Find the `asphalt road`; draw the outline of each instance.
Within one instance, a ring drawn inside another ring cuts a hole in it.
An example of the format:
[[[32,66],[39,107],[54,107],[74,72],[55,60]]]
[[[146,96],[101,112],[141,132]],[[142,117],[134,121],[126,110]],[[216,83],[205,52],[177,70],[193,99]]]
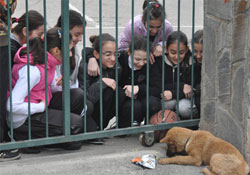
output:
[[[165,144],[158,143],[153,145],[152,147],[143,147],[138,140],[138,135],[134,135],[123,138],[114,137],[106,140],[105,145],[98,145],[84,144],[80,151],[75,151],[55,150],[51,151],[47,150],[42,150],[41,154],[30,154],[32,155],[23,154],[21,160],[17,160],[9,162],[0,162],[0,175],[202,175],[201,169],[205,167],[201,167],[176,165],[159,165],[157,164],[155,169],[146,169],[132,163],[131,164],[131,159],[148,154],[154,155],[158,158],[165,157],[166,153],[165,148]]]

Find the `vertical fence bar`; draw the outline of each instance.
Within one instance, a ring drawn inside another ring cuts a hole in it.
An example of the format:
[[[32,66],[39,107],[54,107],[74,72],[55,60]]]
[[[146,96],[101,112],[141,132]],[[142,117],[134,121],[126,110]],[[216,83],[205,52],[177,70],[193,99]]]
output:
[[[115,67],[116,67],[115,77],[116,83],[116,87],[118,87],[118,64],[119,66],[118,59],[118,6],[119,8],[118,4],[118,0],[116,0],[116,7],[115,5],[116,13],[115,11],[116,15],[116,37],[115,35],[116,41],[116,63]],[[118,88],[116,88],[116,128],[118,128],[118,123],[119,117],[118,112],[119,114],[118,110],[119,112],[118,105]]]
[[[8,59],[9,57],[8,63],[8,67],[9,71],[8,69],[9,85],[9,90],[10,106],[10,111],[8,115],[9,115],[10,119],[10,129],[11,139],[12,143],[14,141],[13,130],[13,125],[12,108],[12,83],[11,78],[12,80],[11,71],[11,44],[10,33],[11,27],[10,20],[11,22],[10,8],[7,8],[8,24],[8,44],[9,42],[8,47]],[[11,6],[10,5],[10,0],[7,0],[7,7]]]
[[[133,94],[134,92],[133,88],[134,90],[134,0],[132,0],[132,7],[131,12],[132,10],[131,14],[132,12],[132,52],[131,57],[132,55],[131,60],[132,65],[131,72],[131,76],[133,77],[131,77],[132,93]],[[131,101],[131,126],[133,126],[134,114],[134,100],[133,95],[132,96]]]
[[[100,52],[99,50],[100,56],[100,66],[99,64],[100,70],[100,130],[103,130],[103,105],[102,103],[103,99],[102,92],[102,0],[99,0],[99,29],[100,45]]]
[[[193,89],[194,83],[194,34],[195,18],[195,0],[193,0],[192,9],[192,42],[191,40],[192,44],[192,65],[191,80],[191,87],[192,85],[191,92],[191,119],[193,119],[193,111],[194,95]]]
[[[45,78],[46,76],[45,81],[45,101],[46,107],[45,111],[46,117],[45,115],[46,119],[46,137],[50,136],[49,135],[48,132],[49,134],[48,123],[48,96],[47,79],[47,28],[46,30],[47,26],[46,21],[47,21],[46,6],[46,0],[43,1],[44,15],[44,50],[45,66]]]
[[[30,61],[29,54],[30,56],[29,51],[29,20],[28,16],[29,18],[28,11],[28,0],[26,0],[26,6],[25,4],[26,10],[26,36],[27,52],[27,68],[28,66],[27,73],[27,78],[28,76],[27,80],[28,86],[27,85],[28,89],[28,138],[31,139],[31,124],[30,107]]]
[[[165,48],[164,50],[165,42],[165,14],[166,16],[165,7],[165,0],[163,0],[163,22],[162,26],[163,24],[162,32],[163,30],[162,46],[163,47],[162,52],[162,95],[163,93],[161,102],[162,106],[162,120],[164,117],[165,108],[164,105],[164,99],[165,83]],[[162,121],[163,123],[163,120]]]
[[[64,99],[63,97],[64,111],[64,134],[65,136],[69,136],[70,134],[70,98],[69,79],[69,73],[70,71],[69,66],[68,62],[69,64],[69,0],[62,0],[61,2],[62,22],[62,48],[61,48],[63,52],[63,93]]]
[[[147,32],[147,67],[146,78],[147,76],[146,83],[146,89],[147,87],[146,96],[146,116],[145,123],[148,124],[149,122],[149,80],[150,82],[149,77],[149,67],[150,61],[149,56],[150,58],[149,48],[149,44],[150,40],[149,35],[149,7],[150,9],[149,4],[149,0],[147,0],[147,24],[146,28]]]
[[[179,88],[180,76],[179,78],[180,70],[180,52],[179,54],[180,48],[180,0],[178,0],[178,35],[177,50],[178,59],[177,64],[177,103],[176,107],[177,117],[179,117]]]
[[[84,50],[83,59],[83,78],[84,84],[83,82],[84,88],[84,133],[88,132],[87,131],[87,125],[86,121],[87,115],[86,110],[87,112],[86,107],[85,109],[87,99],[86,94],[86,36],[85,38],[86,34],[86,30],[85,19],[86,21],[85,16],[85,0],[83,0],[83,52]]]

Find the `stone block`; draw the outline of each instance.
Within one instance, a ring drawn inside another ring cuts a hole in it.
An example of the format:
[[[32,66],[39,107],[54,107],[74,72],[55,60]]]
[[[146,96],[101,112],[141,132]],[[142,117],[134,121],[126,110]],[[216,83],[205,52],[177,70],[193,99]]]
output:
[[[218,107],[217,106],[217,110],[216,114],[218,127],[216,128],[217,132],[217,137],[224,139],[224,140],[229,142],[235,146],[240,152],[244,154],[244,144],[245,146],[244,134],[242,126],[237,123],[235,119],[234,121],[232,114],[231,116],[230,113],[222,108]]]
[[[218,51],[222,51],[224,49],[232,46],[232,39],[231,41],[232,35],[232,23],[228,23],[222,22],[219,29],[218,34]]]
[[[207,102],[207,103],[203,101],[202,105],[201,108],[202,106],[202,111],[201,116],[202,114],[202,120],[203,120],[209,124],[212,125],[214,125],[216,121],[215,114],[216,116],[215,112],[216,106],[215,102]]]
[[[231,110],[235,117],[236,116],[238,121],[241,122],[243,121],[243,110],[242,108],[244,96],[244,73],[245,75],[244,69],[243,67],[239,67],[233,72],[235,72],[233,76],[232,83],[232,98],[231,105],[232,103]]]
[[[235,62],[243,59],[246,58],[247,50],[247,37],[249,32],[248,27],[248,17],[245,15],[237,15],[234,21],[233,28],[233,35],[232,42],[233,40],[232,55],[232,62]]]
[[[206,38],[204,41],[204,48],[203,53],[204,57],[203,62],[203,66],[202,77],[206,77],[206,83],[203,85],[207,86],[204,88],[205,92],[205,93],[208,97],[213,98],[215,97],[215,90],[213,87],[215,83],[216,71],[216,64],[217,50],[216,46],[217,30],[219,26],[219,21],[217,21],[214,19],[209,17],[205,17],[205,28],[207,29],[204,33],[204,38]]]
[[[224,1],[222,0],[205,0],[210,2],[207,2],[205,7],[208,14],[210,14],[214,16],[223,20],[231,20],[233,17],[233,2],[229,1],[228,3],[224,3]]]

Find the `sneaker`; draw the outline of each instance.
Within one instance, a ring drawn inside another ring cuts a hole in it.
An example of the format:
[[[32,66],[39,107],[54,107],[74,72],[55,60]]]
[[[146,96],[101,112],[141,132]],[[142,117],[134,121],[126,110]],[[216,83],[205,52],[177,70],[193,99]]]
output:
[[[45,145],[42,147],[49,151],[55,151],[60,149],[69,150],[77,150],[81,149],[82,143],[78,141],[74,141],[76,142],[69,142],[56,144],[46,145]]]
[[[20,159],[21,155],[22,154],[20,154],[18,149],[13,149],[15,150],[9,150],[1,152],[0,153],[0,162],[2,162],[7,161]]]
[[[77,150],[81,149],[82,143],[80,141],[76,141],[74,142],[68,142],[64,144],[63,149],[66,150]]]
[[[94,139],[86,140],[86,143],[97,145],[103,145],[105,142],[105,140],[101,138],[97,139]]]
[[[136,126],[140,126],[140,123],[137,121],[133,121],[133,126],[135,127]]]

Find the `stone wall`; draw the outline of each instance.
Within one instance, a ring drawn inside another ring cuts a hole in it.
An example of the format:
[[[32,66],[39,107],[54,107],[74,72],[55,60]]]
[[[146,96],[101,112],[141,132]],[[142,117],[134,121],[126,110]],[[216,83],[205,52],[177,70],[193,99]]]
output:
[[[250,5],[250,0],[204,0],[204,54],[202,72],[201,120],[200,125],[201,129],[209,130],[217,136],[235,145],[246,158],[250,161],[250,145],[248,141],[250,140],[250,57],[250,13],[249,9]]]

